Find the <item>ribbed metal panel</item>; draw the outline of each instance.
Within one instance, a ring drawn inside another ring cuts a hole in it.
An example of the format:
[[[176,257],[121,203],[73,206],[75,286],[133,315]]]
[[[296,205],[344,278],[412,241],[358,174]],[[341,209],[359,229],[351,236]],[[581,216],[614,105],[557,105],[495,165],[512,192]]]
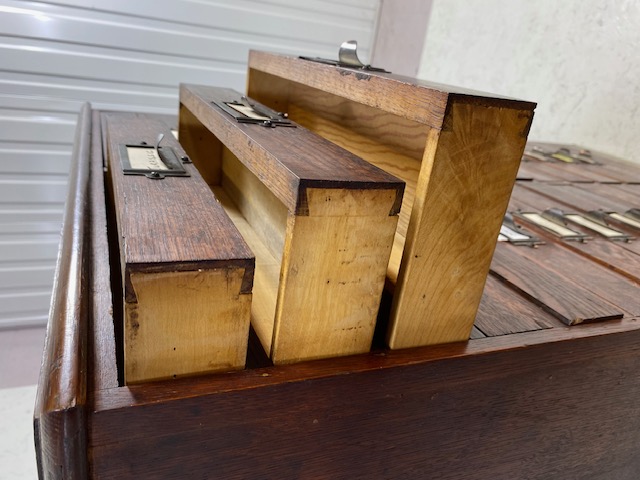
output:
[[[244,90],[248,50],[252,48],[295,54],[336,58],[338,45],[346,39],[358,39],[361,58],[369,59],[380,0],[112,0],[101,2],[85,0],[62,0],[51,2],[0,0],[0,328],[41,324],[46,322],[64,199],[66,195],[66,179],[77,113],[83,101],[90,101],[95,108],[104,109],[172,113],[177,112],[178,84],[182,82],[210,84]]]

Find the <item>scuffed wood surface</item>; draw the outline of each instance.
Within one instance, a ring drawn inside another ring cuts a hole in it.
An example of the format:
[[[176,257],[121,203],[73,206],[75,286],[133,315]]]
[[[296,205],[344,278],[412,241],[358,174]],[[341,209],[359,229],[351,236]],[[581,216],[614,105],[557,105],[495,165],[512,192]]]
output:
[[[91,107],[86,103],[81,109],[76,130],[67,197],[47,331],[34,411],[34,428],[39,477],[43,480],[84,479],[87,475],[87,424],[86,420],[87,386],[87,328],[91,313],[89,305],[90,292],[87,280],[90,274],[90,256],[91,244],[86,241],[90,234],[89,221],[89,194],[91,137]]]

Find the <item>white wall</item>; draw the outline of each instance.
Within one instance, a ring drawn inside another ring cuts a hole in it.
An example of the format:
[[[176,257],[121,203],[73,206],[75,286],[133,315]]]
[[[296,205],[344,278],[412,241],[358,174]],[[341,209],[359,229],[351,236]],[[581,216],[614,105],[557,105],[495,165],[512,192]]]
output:
[[[530,139],[581,144],[635,161],[640,163],[640,3],[636,0],[613,1],[605,0],[485,0],[481,1],[455,0],[434,0],[419,72],[421,78],[492,92],[538,102]]]
[[[379,20],[371,59],[368,63],[376,67],[383,68],[397,74],[416,77],[418,73],[424,41],[424,35],[428,22],[432,0],[380,0]]]
[[[250,48],[294,54],[337,58],[338,47],[344,40],[357,39],[362,58],[369,58],[377,20],[379,0],[78,0],[32,1],[0,0],[0,328],[35,325],[42,325],[46,322],[66,188],[66,181],[77,111],[83,101],[91,101],[94,108],[169,113],[177,114],[179,82],[186,82],[225,86],[244,91],[247,55]]]

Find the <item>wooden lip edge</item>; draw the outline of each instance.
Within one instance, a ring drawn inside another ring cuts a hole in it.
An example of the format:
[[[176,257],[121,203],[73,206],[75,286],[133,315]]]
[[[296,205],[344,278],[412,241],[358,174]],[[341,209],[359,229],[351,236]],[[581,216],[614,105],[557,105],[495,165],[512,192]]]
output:
[[[241,130],[248,142],[259,147],[265,154],[270,156],[273,160],[294,177],[297,182],[297,192],[294,192],[295,205],[290,204],[286,199],[278,197],[281,201],[297,215],[305,216],[309,214],[308,210],[306,190],[310,188],[331,188],[352,190],[361,189],[371,190],[376,189],[387,190],[396,190],[396,198],[388,216],[398,215],[401,207],[405,186],[405,182],[399,178],[370,163],[346,150],[339,147],[320,136],[297,124],[297,128],[307,131],[332,148],[339,148],[341,152],[350,157],[352,162],[361,163],[371,171],[375,171],[381,180],[376,181],[361,181],[356,179],[350,180],[315,179],[302,177],[290,170],[288,166],[272,155],[270,150]],[[180,104],[200,120],[189,106],[194,102],[198,102],[212,109],[211,101],[203,96],[198,90],[202,88],[216,88],[204,85],[186,84],[180,84]],[[239,126],[218,109],[214,109],[220,118],[234,126]],[[238,156],[239,161],[250,171],[255,175],[251,165]],[[238,98],[241,94],[231,89],[220,89],[236,94]],[[214,136],[219,137],[213,131]]]
[[[222,259],[182,262],[178,263],[174,262],[162,263],[137,263],[127,264],[125,268],[124,279],[125,299],[127,303],[137,303],[137,298],[130,279],[130,273],[161,273],[184,272],[192,272],[200,270],[229,270],[243,268],[244,272],[239,294],[251,294],[252,292],[255,270],[255,257],[244,258]]]
[[[93,413],[117,410],[134,406],[165,403],[178,400],[170,395],[180,389],[184,394],[178,398],[181,400],[253,389],[273,387],[286,383],[294,383],[318,380],[344,375],[355,374],[456,359],[494,355],[552,344],[563,344],[568,341],[588,341],[600,337],[622,335],[640,331],[640,316],[616,321],[615,325],[610,323],[605,326],[599,323],[568,327],[560,327],[495,337],[488,337],[462,342],[389,351],[380,351],[350,356],[302,362],[296,364],[245,370],[216,375],[181,379],[169,382],[154,382],[137,386],[112,388],[89,393]]]
[[[304,131],[308,135],[322,144],[318,147],[334,150],[345,158],[340,163],[347,161],[366,169],[376,180],[360,181],[356,177],[345,179],[331,179],[309,178],[292,171],[291,167],[278,158],[274,157],[274,161],[278,163],[281,168],[285,169],[301,182],[308,184],[314,183],[318,186],[334,184],[342,188],[349,188],[349,184],[354,186],[350,188],[394,188],[404,182],[397,177],[363,159],[363,158],[341,147],[299,124],[291,121],[298,131]],[[252,145],[256,145],[266,153],[271,154],[271,150],[252,137],[243,129],[247,125],[236,122],[220,109],[212,105],[213,100],[204,96],[198,89],[216,89],[218,88],[204,85],[188,84],[180,84],[181,99],[180,103],[189,110],[187,103],[192,103],[186,98],[187,102],[183,101],[182,95],[187,96],[213,110],[218,116],[231,126],[238,127]],[[219,88],[240,97],[242,94],[231,89]],[[251,168],[241,158],[240,160],[246,167]],[[189,111],[195,116],[193,110]],[[210,132],[216,137],[216,133]],[[260,103],[251,99],[256,103]]]
[[[360,181],[348,182],[301,179],[298,188],[298,198],[295,213],[296,216],[308,216],[309,212],[307,194],[307,189],[331,189],[354,190],[395,190],[395,198],[390,210],[388,216],[395,216],[399,215],[401,209],[406,183],[399,179],[387,183]]]
[[[245,273],[245,280],[252,284],[255,259],[252,252],[226,213],[213,192],[208,187],[203,189],[203,193],[209,196],[209,207],[217,209],[221,212],[224,222],[229,229],[228,235],[234,235],[237,242],[241,244],[240,251],[236,257],[230,258],[217,252],[212,252],[211,258],[192,258],[183,262],[157,262],[149,263],[133,262],[127,263],[127,269],[136,272],[148,272],[193,271],[200,269],[222,268],[227,265],[237,267],[243,267],[252,274],[248,279]],[[128,112],[102,112],[108,122],[121,116],[128,117],[147,117],[151,115],[153,119],[153,114],[141,114]],[[177,154],[187,155],[179,142],[169,134],[169,128],[165,127],[164,132],[168,141]],[[190,163],[182,166],[190,173],[193,180],[206,183],[194,165]],[[134,180],[138,179],[142,180],[142,176],[126,176],[122,170],[115,168],[110,168],[112,179],[116,175],[122,179],[130,178]],[[113,163],[120,164],[120,152],[115,148]],[[185,181],[180,177],[167,177],[161,181]],[[121,224],[117,221],[118,235],[122,238],[126,238],[120,231]],[[110,141],[110,147],[115,147],[123,143],[116,141]]]
[[[382,82],[395,82],[398,88],[412,88],[411,97],[415,97],[415,105],[423,104],[425,93],[436,94],[441,103],[442,112],[450,99],[466,99],[478,104],[499,106],[503,108],[512,108],[533,111],[538,103],[529,101],[448,85],[390,73],[373,72],[334,66],[301,59],[294,56],[250,49],[249,54],[248,69],[255,69],[269,74],[278,75],[274,70],[267,67],[271,64],[277,62],[291,66],[297,64],[309,69],[314,69],[319,74],[329,74],[333,72],[337,72],[342,75],[353,74],[360,75],[362,79],[376,79]],[[422,116],[414,114],[406,117],[419,122],[430,124]],[[371,105],[380,108],[383,106]],[[436,124],[431,127],[438,128]]]
[[[104,350],[98,351],[97,332],[109,332],[114,339],[115,333],[114,317],[119,317],[119,313],[114,310],[114,280],[109,262],[109,246],[107,228],[107,212],[105,174],[103,154],[102,127],[101,113],[97,110],[92,111],[92,150],[90,160],[90,187],[89,194],[91,215],[90,219],[91,237],[90,271],[91,271],[90,288],[94,294],[89,302],[91,306],[89,324],[88,347],[88,388],[92,389],[97,384],[104,382],[109,383],[114,386],[118,385],[118,368],[102,368],[106,365],[116,365],[116,347],[115,343]],[[98,331],[93,333],[92,328]]]
[[[40,478],[49,478],[50,467],[54,466],[64,474],[82,474],[77,478],[83,478],[86,465],[86,427],[87,379],[87,326],[89,313],[88,258],[89,252],[85,240],[89,227],[89,205],[88,192],[90,176],[91,128],[91,106],[86,102],[80,110],[75,135],[67,197],[52,297],[34,410],[34,432]]]

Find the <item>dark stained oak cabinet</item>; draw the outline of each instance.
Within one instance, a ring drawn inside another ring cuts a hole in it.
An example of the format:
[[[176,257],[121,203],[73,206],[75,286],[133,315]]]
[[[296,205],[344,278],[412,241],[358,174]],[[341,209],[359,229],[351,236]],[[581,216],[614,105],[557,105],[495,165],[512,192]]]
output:
[[[86,106],[80,118],[52,307],[35,412],[34,424],[40,479],[178,478],[353,479],[589,479],[634,480],[640,477],[640,318],[637,259],[631,243],[616,243],[597,238],[582,245],[563,241],[523,223],[546,242],[534,249],[499,242],[470,341],[390,351],[377,339],[369,353],[288,365],[270,366],[254,359],[246,370],[126,386],[122,384],[119,340],[122,314],[113,263],[113,219],[105,195],[103,116]],[[637,185],[622,183],[565,184],[566,189],[538,180],[518,181],[508,210],[582,207],[575,200],[587,197],[596,204],[611,200],[604,208],[638,208]],[[626,168],[635,176],[639,169],[608,159],[612,171]],[[385,298],[378,322],[382,325],[390,307]],[[566,318],[590,321],[567,326]]]

